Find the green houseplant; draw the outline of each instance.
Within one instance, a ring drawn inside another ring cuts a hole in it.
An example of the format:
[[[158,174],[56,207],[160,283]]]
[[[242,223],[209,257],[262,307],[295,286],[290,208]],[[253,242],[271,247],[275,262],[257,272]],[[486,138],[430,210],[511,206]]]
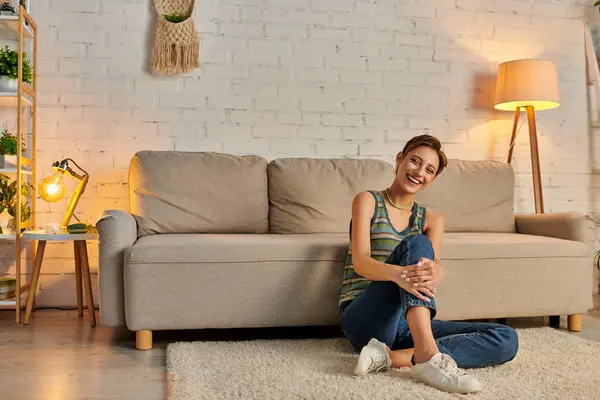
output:
[[[14,229],[15,225],[14,220],[16,216],[17,198],[17,180],[11,180],[7,175],[0,174],[0,215],[6,210],[11,219],[11,222],[5,226]],[[20,203],[21,211],[21,223],[29,220],[31,213],[31,209],[27,201]],[[30,196],[32,185],[28,183],[23,183],[21,186],[21,196]],[[10,233],[8,232],[3,232],[0,226],[0,233]]]
[[[18,67],[18,51],[10,49],[9,45],[5,45],[5,47],[0,49],[0,90],[5,91],[17,91]],[[32,84],[32,68],[25,52],[23,55],[23,63],[22,67],[23,71],[23,81],[29,84]]]
[[[16,157],[17,151],[17,137],[9,132],[5,128],[0,135],[0,169],[11,167],[16,167],[17,161]],[[24,137],[22,143],[22,151],[26,151],[26,142]]]
[[[184,15],[174,14],[172,15],[164,15],[164,18],[168,21],[174,23],[179,23],[185,21],[188,17]]]
[[[0,154],[5,155],[17,155],[17,138],[11,134],[5,129],[2,133],[0,137]]]

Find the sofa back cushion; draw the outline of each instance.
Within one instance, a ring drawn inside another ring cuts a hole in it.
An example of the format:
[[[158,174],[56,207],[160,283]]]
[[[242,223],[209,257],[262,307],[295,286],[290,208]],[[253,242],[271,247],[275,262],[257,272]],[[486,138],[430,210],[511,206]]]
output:
[[[215,153],[163,151],[141,151],[131,159],[129,175],[130,201],[130,210],[137,222],[139,236],[164,233],[266,233],[268,228],[267,160],[257,156],[238,156]]]
[[[281,158],[270,162],[267,169],[268,174],[270,210],[269,215],[269,231],[273,233],[348,233],[353,199],[356,194],[364,190],[384,188],[391,184],[394,178],[394,170],[392,165],[383,161],[350,159]]]
[[[446,232],[515,232],[514,205],[514,175],[512,167],[508,163],[493,161],[477,161],[449,160],[447,168],[439,175],[433,183],[416,196],[416,200],[427,207],[436,210],[444,216]]]

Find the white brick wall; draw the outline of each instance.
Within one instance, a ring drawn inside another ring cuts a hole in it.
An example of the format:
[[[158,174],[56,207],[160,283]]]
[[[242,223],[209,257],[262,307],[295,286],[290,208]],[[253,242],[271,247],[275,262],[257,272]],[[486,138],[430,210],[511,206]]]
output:
[[[39,87],[44,104],[39,110],[41,176],[49,174],[51,161],[67,155],[79,161],[91,174],[91,183],[77,213],[92,222],[104,208],[127,208],[127,169],[130,157],[138,150],[152,149],[254,153],[269,159],[288,156],[380,158],[391,162],[408,138],[426,131],[443,139],[449,157],[469,159],[492,158],[502,160],[506,155],[513,115],[491,111],[494,78],[499,62],[522,57],[547,57],[557,61],[563,102],[559,109],[538,113],[542,171],[547,211],[576,210],[585,212],[598,211],[598,180],[589,173],[592,162],[588,135],[582,17],[590,15],[589,1],[505,0],[421,0],[370,2],[359,0],[225,0],[196,4],[196,21],[201,40],[201,68],[183,76],[160,78],[149,75],[148,62],[153,11],[144,0],[47,0],[34,3],[33,14],[41,29]],[[70,274],[64,277],[56,274],[71,273],[70,248],[64,247],[47,257],[53,268],[46,269],[39,304],[74,304]],[[526,123],[520,133],[515,155],[517,211],[533,210]],[[58,220],[64,203],[50,206],[40,201],[40,221]]]

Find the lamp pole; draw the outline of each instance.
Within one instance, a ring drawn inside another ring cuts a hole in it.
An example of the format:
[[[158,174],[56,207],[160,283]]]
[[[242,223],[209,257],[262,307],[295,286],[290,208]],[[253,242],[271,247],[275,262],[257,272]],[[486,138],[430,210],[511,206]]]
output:
[[[522,107],[526,110],[528,121],[531,158],[535,208],[536,214],[543,214],[544,210],[543,197],[540,166],[539,159],[539,151],[537,137],[537,132],[534,107],[530,105]],[[510,144],[507,162],[511,165],[518,123],[521,111],[521,107],[517,107],[515,111],[514,121]]]
[[[532,164],[533,182],[536,214],[543,214],[544,210],[542,188],[541,175],[539,159],[539,155],[536,124],[534,106],[526,106],[526,108],[528,119],[530,142],[531,160]]]

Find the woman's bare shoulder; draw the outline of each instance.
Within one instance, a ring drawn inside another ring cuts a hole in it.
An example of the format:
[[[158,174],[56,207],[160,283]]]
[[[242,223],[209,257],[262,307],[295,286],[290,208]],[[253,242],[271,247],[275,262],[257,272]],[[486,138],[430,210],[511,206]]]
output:
[[[442,214],[434,210],[427,209],[424,228],[426,230],[433,228],[443,229],[444,225],[444,219]]]
[[[369,205],[371,206],[375,204],[375,199],[373,195],[370,192],[366,191],[362,191],[355,195],[354,199],[353,200],[353,204],[362,206],[365,205]]]
[[[374,209],[376,202],[374,196],[370,193],[366,191],[362,191],[355,195],[352,204],[352,211],[353,217],[365,217],[372,218],[374,214]]]

